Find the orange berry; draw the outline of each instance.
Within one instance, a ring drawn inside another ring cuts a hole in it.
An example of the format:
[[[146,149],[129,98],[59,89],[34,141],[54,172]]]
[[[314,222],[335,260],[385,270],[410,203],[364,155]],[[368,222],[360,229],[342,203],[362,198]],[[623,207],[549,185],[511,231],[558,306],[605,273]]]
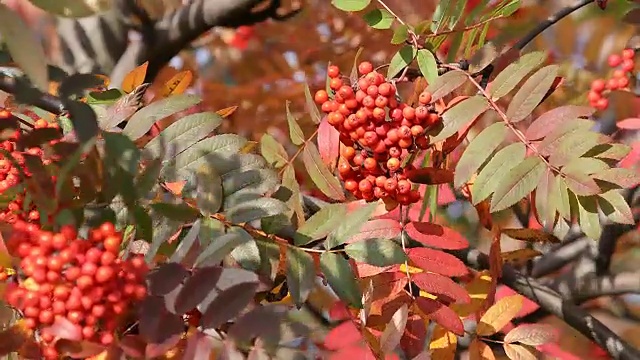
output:
[[[333,78],[335,78],[339,76],[340,75],[340,71],[338,67],[334,65],[332,65],[328,67],[327,72],[328,77]]]
[[[370,62],[366,61],[362,61],[358,66],[358,72],[362,75],[366,75],[372,72],[373,70],[373,66]]]
[[[315,93],[314,100],[318,105],[323,105],[329,98],[328,93],[324,90],[319,90]]]

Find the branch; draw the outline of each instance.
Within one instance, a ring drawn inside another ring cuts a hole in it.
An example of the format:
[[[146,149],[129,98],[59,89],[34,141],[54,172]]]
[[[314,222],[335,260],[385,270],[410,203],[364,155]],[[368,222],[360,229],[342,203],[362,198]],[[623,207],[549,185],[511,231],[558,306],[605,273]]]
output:
[[[569,325],[596,343],[608,352],[613,359],[628,360],[635,360],[640,359],[640,350],[636,349],[618,336],[598,320],[584,310],[568,301],[564,300],[554,291],[540,284],[536,280],[523,276],[506,263],[503,267],[501,282],[538,304],[544,310],[562,319]],[[475,249],[451,252],[468,265],[478,270],[484,270],[489,268],[489,260],[487,255]]]
[[[588,247],[593,240],[583,237],[570,242],[561,244],[539,258],[538,260],[534,261],[534,266],[532,272],[532,277],[539,278],[545,276],[558,270],[577,259]]]
[[[18,96],[22,93],[26,92],[28,95],[25,99],[21,98],[16,99],[21,102],[25,102],[28,101],[28,104],[42,109],[57,115],[63,114],[65,107],[65,100],[47,93],[42,92],[33,87],[30,87],[22,83],[17,79],[13,77],[5,75],[0,75],[0,90]]]
[[[609,275],[587,278],[575,289],[572,298],[575,303],[579,304],[592,299],[602,296],[611,296],[635,293],[640,293],[640,277],[638,273],[630,272],[624,272],[614,275]]]

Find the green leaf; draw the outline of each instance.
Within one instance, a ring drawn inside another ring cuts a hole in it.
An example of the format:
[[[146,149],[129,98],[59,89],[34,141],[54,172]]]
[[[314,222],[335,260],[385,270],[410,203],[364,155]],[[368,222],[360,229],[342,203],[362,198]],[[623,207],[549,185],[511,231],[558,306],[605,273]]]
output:
[[[475,52],[475,54],[469,60],[470,67],[469,68],[469,72],[474,73],[478,72],[484,69],[496,59],[499,54],[496,47],[493,43],[488,43]]]
[[[180,221],[185,223],[190,222],[195,220],[199,215],[198,211],[184,202],[172,203],[158,202],[150,205],[151,209],[156,213],[166,217],[173,220]]]
[[[442,116],[443,122],[443,126],[439,133],[430,139],[431,143],[442,141],[457,133],[460,128],[474,120],[488,109],[488,103],[487,99],[481,96],[473,96],[458,103],[444,112]]]
[[[603,159],[621,160],[625,157],[630,153],[632,149],[630,146],[623,144],[600,144],[588,151],[584,156],[591,156]]]
[[[366,239],[368,240],[359,241],[349,244],[345,248],[345,252],[352,258],[357,261],[380,267],[403,263],[407,259],[402,247],[392,240],[384,239]]]
[[[574,168],[567,170],[565,167],[563,170],[566,186],[575,194],[581,196],[586,196],[595,195],[599,193],[600,189],[594,179],[579,169]]]
[[[539,51],[541,52],[533,52],[523,55],[518,61],[507,66],[504,70],[499,73],[489,87],[487,91],[494,101],[506,95],[513,90],[524,77],[544,62],[547,58],[546,52]]]
[[[635,222],[633,214],[627,202],[620,192],[620,190],[614,189],[599,195],[598,201],[600,208],[607,218],[614,222],[624,224],[634,225]]]
[[[302,246],[325,237],[341,223],[343,222],[347,214],[347,207],[343,204],[330,204],[322,208],[312,216],[299,228],[294,236],[294,244],[298,246]]]
[[[470,143],[464,151],[456,166],[454,176],[454,186],[459,187],[466,183],[481,166],[493,152],[503,141],[507,133],[507,128],[501,121],[486,128],[477,135]]]
[[[137,176],[135,186],[136,190],[140,197],[146,197],[158,183],[158,180],[162,164],[160,160],[156,159],[145,164],[144,170]]]
[[[606,142],[607,140],[606,136],[599,133],[587,131],[573,133],[563,138],[563,140],[555,150],[551,154],[549,158],[549,164],[556,166],[562,166],[568,163],[568,162],[581,156],[594,147],[599,144]]]
[[[235,233],[229,233],[217,236],[196,258],[195,265],[197,267],[216,266],[228,255],[236,248],[248,240],[244,238],[238,233],[234,232]]]
[[[539,153],[544,156],[548,156],[558,148],[571,136],[576,133],[582,133],[586,132],[596,124],[593,121],[584,119],[573,119],[556,128],[543,139],[537,147]]]
[[[112,88],[114,89],[110,89],[103,91],[95,91],[91,92],[86,96],[87,100],[87,104],[93,105],[96,104],[103,104],[110,105],[114,103],[123,96],[126,94],[120,89]]]
[[[511,101],[507,109],[506,114],[511,123],[515,123],[526,119],[540,103],[551,87],[557,75],[559,69],[559,65],[550,65],[541,69],[532,75],[520,88]]]
[[[490,211],[493,213],[506,209],[510,207],[518,202],[534,190],[546,168],[546,164],[537,156],[532,156],[527,158],[522,162],[509,171],[508,175],[497,186],[491,201]]]
[[[360,11],[367,7],[371,0],[331,0],[332,5],[341,10],[346,11],[355,12]]]
[[[518,10],[520,6],[520,0],[512,0],[499,10],[499,15],[506,17],[510,16]]]
[[[537,186],[534,200],[535,204],[535,210],[539,223],[547,230],[552,230],[555,221],[556,213],[555,201],[552,198],[552,187],[554,186],[555,180],[552,172],[547,169]]]
[[[133,140],[137,140],[150,130],[153,125],[158,121],[166,117],[188,109],[201,102],[200,96],[187,94],[179,94],[152,103],[133,114],[127,123],[122,133],[128,136]]]
[[[599,240],[602,232],[602,227],[599,220],[597,197],[590,196],[586,197],[578,196],[577,198],[579,219],[580,229],[590,238],[594,240]]]
[[[428,85],[435,81],[438,76],[438,70],[436,60],[432,52],[425,49],[420,49],[417,54],[417,62],[420,70],[423,76],[427,81]]]
[[[508,174],[510,170],[525,159],[526,151],[526,146],[520,142],[516,142],[505,147],[497,152],[480,171],[471,188],[471,193],[474,206],[486,199],[489,195],[495,191],[497,184],[503,181]]]
[[[230,221],[237,224],[248,222],[265,217],[286,213],[289,210],[285,203],[279,200],[271,198],[260,198],[244,202],[230,209],[226,209],[225,214]]]
[[[47,58],[43,47],[39,42],[36,35],[18,14],[10,9],[5,4],[0,4],[0,32],[12,58],[24,73],[31,81],[35,85],[42,91],[48,93],[49,87],[48,81]]]
[[[104,141],[105,149],[106,153],[106,157],[111,164],[119,167],[131,174],[136,174],[140,160],[141,153],[129,137],[116,133],[106,132],[102,134]]]
[[[147,158],[158,158],[165,160],[180,153],[211,134],[222,122],[222,117],[212,112],[204,112],[202,113],[190,114],[178,120],[166,128],[157,136],[147,143],[144,147]]]
[[[371,203],[359,208],[356,210],[347,214],[347,215],[333,231],[329,235],[325,243],[325,248],[331,249],[344,243],[355,234],[359,232],[362,227],[369,219],[378,205],[377,203]]]
[[[339,298],[351,306],[358,308],[362,308],[362,295],[352,269],[348,261],[340,254],[325,252],[320,256],[320,264],[321,270],[328,283]]]
[[[556,176],[554,183],[554,188],[552,188],[552,201],[554,201],[557,209],[559,213],[563,218],[568,220],[571,219],[571,212],[570,195],[565,180],[560,176]]]
[[[431,32],[438,33],[439,31],[446,22],[446,18],[450,10],[451,4],[451,0],[440,0],[433,15],[431,27]]]
[[[244,269],[256,272],[260,268],[262,261],[262,257],[256,241],[247,231],[239,227],[233,227],[229,229],[229,233],[238,233],[243,242],[234,248],[229,255],[234,260]]]
[[[174,234],[181,229],[183,222],[174,220],[164,216],[157,216],[151,217],[154,219],[153,224],[153,237],[149,248],[145,256],[146,263],[151,263],[154,259],[160,248]]]
[[[426,90],[432,94],[432,103],[448,95],[462,85],[467,81],[467,77],[464,72],[458,71],[448,71],[442,75],[437,77],[433,82],[429,84]]]
[[[245,192],[249,190],[257,194],[263,194],[274,191],[279,182],[277,173],[271,169],[252,169],[248,170],[243,170],[233,171],[226,174],[222,175],[222,186],[224,195],[228,196],[234,193],[242,191]]]
[[[406,45],[399,50],[392,58],[389,65],[388,69],[387,78],[391,79],[400,74],[402,70],[406,67],[412,62],[416,55],[416,49],[410,45]]]
[[[135,231],[136,239],[141,239],[152,243],[154,233],[153,228],[153,222],[150,216],[148,211],[140,206],[135,206],[132,210],[132,215],[135,225]]]
[[[593,171],[594,175],[593,176],[594,178],[618,185],[623,188],[630,188],[635,186],[640,183],[640,176],[636,170],[623,168],[610,168],[608,169],[600,169],[597,171]]]
[[[286,103],[286,115],[290,134],[290,138],[295,145],[300,145],[305,142],[305,138],[304,134],[297,121],[295,117],[291,114],[289,106],[290,106],[290,102],[288,100]]]
[[[287,262],[287,285],[292,298],[297,306],[301,306],[306,300],[314,285],[315,275],[315,268],[312,256],[297,248],[289,247],[286,254]]]
[[[307,107],[310,112],[311,117],[312,121],[316,124],[320,124],[322,117],[312,96],[308,85],[305,81],[304,86],[305,98]],[[326,80],[329,80],[328,76]],[[329,90],[328,93],[330,93]]]
[[[222,179],[211,166],[203,166],[197,171],[196,200],[196,204],[200,213],[206,216],[210,216],[218,212],[222,206],[223,196],[223,192]]]
[[[452,30],[455,28],[463,14],[466,6],[467,1],[465,0],[457,0],[454,4],[454,5],[451,11],[447,14],[449,17],[448,26],[448,30]]]
[[[181,263],[188,266],[192,263],[183,263],[184,260],[189,251],[193,246],[197,239],[200,230],[201,224],[201,219],[197,219],[191,226],[186,235],[180,239],[178,244],[173,253],[170,257],[168,262],[177,263]]]
[[[58,0],[54,1],[48,0],[28,0],[31,4],[51,14],[54,14],[61,17],[78,18],[86,17],[109,10],[113,5],[111,1],[76,0]]]
[[[393,35],[391,40],[391,44],[396,45],[403,44],[407,39],[409,35],[409,29],[407,25],[401,24],[394,29]]]
[[[260,145],[261,153],[266,160],[271,165],[276,168],[280,168],[286,164],[289,160],[288,155],[282,144],[278,142],[275,138],[266,132],[260,139]]]
[[[341,184],[336,177],[334,177],[322,160],[316,145],[312,143],[308,143],[304,148],[302,155],[304,165],[312,180],[316,185],[324,194],[333,199],[343,201],[345,197]]]
[[[374,9],[363,16],[363,18],[367,24],[373,28],[378,29],[389,29],[392,25],[395,19],[396,18],[387,11],[388,10],[382,9]]]
[[[292,164],[290,164],[285,167],[282,177],[282,186],[291,191],[290,197],[286,202],[287,206],[294,211],[297,217],[298,222],[298,226],[305,224],[305,215],[304,210],[302,204],[302,200],[301,196],[300,187],[296,178],[295,177],[295,171]]]

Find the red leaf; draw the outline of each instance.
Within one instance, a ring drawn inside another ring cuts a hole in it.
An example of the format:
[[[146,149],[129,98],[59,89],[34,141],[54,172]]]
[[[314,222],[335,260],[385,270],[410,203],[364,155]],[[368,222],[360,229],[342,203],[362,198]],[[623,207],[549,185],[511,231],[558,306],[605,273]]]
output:
[[[632,130],[636,130],[640,129],[640,118],[629,118],[624,120],[623,120],[616,123],[616,126],[621,129]]]
[[[465,264],[454,256],[438,250],[423,248],[412,248],[408,250],[407,254],[409,258],[415,266],[424,270],[448,276],[466,276],[469,272]]]
[[[326,336],[324,340],[324,345],[327,349],[332,350],[337,350],[346,347],[355,343],[362,340],[362,336],[360,332],[352,321],[345,321],[330,331]]]
[[[440,325],[446,329],[458,335],[464,335],[464,326],[459,316],[452,310],[438,301],[422,297],[418,297],[416,300],[416,304],[423,313]]]
[[[451,170],[443,169],[438,169],[431,167],[423,168],[407,171],[407,178],[411,181],[415,183],[432,185],[439,184],[444,184],[449,183],[453,181],[454,174]]]
[[[413,358],[422,352],[424,348],[426,335],[426,330],[425,321],[418,315],[413,315],[408,318],[405,329],[405,331],[400,341],[400,346],[408,358]]]
[[[346,305],[341,301],[337,301],[330,307],[329,312],[329,318],[332,320],[336,321],[350,319],[351,315]]]
[[[58,338],[79,341],[82,339],[81,327],[71,322],[67,319],[63,317],[58,317],[51,326],[42,331],[48,332]]]
[[[640,159],[640,142],[636,142],[631,145],[632,146],[632,150],[618,163],[619,167],[626,168],[631,168],[636,167]]]
[[[456,201],[456,198],[454,193],[451,188],[448,184],[444,184],[439,187],[438,191],[438,195],[437,204],[440,206],[446,205],[452,203]]]
[[[466,249],[469,245],[468,241],[459,233],[449,228],[437,224],[426,222],[411,222],[406,227],[407,234],[413,239],[425,245],[450,250]]]
[[[437,295],[439,299],[444,296],[443,300],[450,303],[470,303],[471,299],[467,291],[461,286],[448,277],[432,273],[422,272],[424,273],[418,273],[411,276],[412,281],[421,289],[431,294]]]
[[[358,277],[361,278],[369,277],[383,273],[388,271],[394,268],[394,265],[384,267],[380,267],[364,263],[356,262],[356,269]]]
[[[317,138],[319,153],[324,163],[328,166],[330,170],[334,170],[336,165],[339,154],[339,149],[340,145],[339,138],[339,132],[327,122],[327,117],[325,116],[322,120],[319,125]]]
[[[384,238],[386,239],[395,237],[399,235],[401,230],[401,225],[397,220],[387,219],[374,219],[365,223],[360,232],[348,239],[346,243],[351,243],[367,239],[378,238]]]

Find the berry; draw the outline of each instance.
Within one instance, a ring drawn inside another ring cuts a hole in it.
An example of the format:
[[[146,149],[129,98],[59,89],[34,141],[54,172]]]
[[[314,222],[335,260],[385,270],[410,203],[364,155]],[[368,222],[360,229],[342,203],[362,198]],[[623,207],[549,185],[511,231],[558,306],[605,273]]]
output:
[[[328,77],[333,78],[335,78],[339,76],[340,75],[340,71],[338,67],[334,65],[332,65],[328,67],[327,72]]]
[[[608,58],[608,65],[613,68],[614,67],[618,67],[622,62],[623,61],[621,56],[617,54],[611,54]]]
[[[627,59],[633,59],[635,56],[635,52],[633,49],[627,48],[622,51],[622,58],[626,60]]]
[[[358,72],[362,75],[366,75],[372,72],[373,70],[373,66],[370,62],[366,61],[362,61],[358,66]]]
[[[328,93],[324,90],[318,90],[315,95],[314,98],[315,102],[319,105],[323,105],[329,98]]]

